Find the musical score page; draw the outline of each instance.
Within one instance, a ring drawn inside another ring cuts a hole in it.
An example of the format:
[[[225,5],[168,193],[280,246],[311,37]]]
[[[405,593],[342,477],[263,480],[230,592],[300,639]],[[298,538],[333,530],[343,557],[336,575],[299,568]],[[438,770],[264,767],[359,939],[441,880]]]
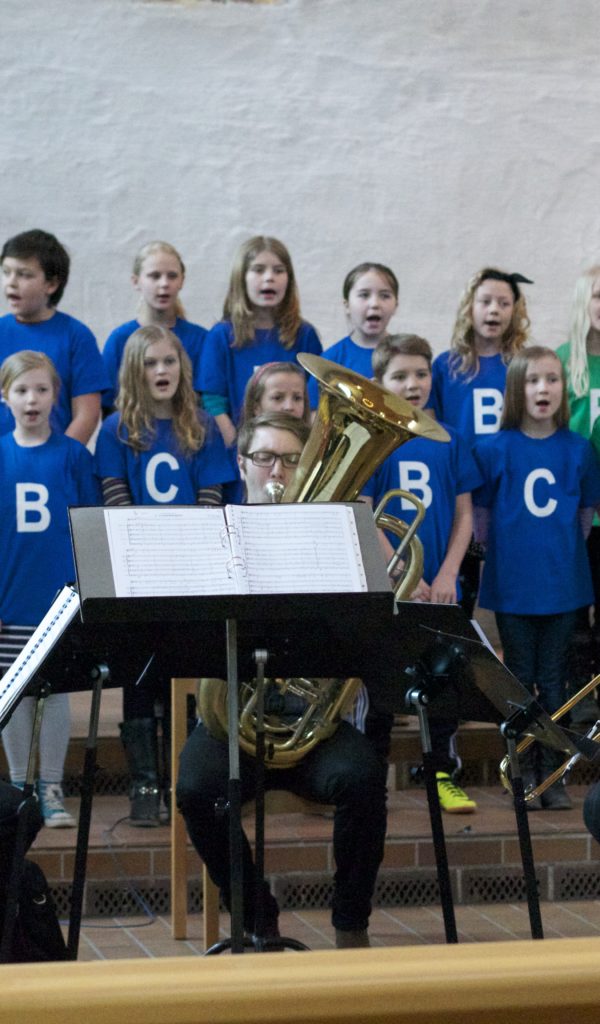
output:
[[[158,507],[134,507],[105,509],[104,514],[116,596],[123,597],[219,595],[240,593],[232,561],[231,547],[222,508],[202,508],[182,506]]]
[[[360,592],[368,589],[353,509],[343,504],[302,504],[203,508],[186,506],[106,508],[104,515],[116,597],[193,596],[201,595]]]
[[[368,591],[367,583],[353,508],[341,504],[312,503],[244,506],[227,506],[226,517],[234,526],[244,558],[248,589],[253,594],[300,593],[341,593]]]

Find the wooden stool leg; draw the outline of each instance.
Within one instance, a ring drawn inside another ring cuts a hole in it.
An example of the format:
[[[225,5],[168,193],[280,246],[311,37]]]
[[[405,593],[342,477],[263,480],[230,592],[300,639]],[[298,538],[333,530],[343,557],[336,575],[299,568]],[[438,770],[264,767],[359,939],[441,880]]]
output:
[[[183,817],[173,808],[171,824],[171,924],[173,939],[186,939],[187,933],[187,834]],[[174,795],[180,754],[187,738],[187,695],[196,693],[197,679],[181,679],[173,678],[171,682],[171,742],[173,793]]]
[[[203,937],[206,950],[219,941],[219,891],[216,885],[212,881],[204,864],[203,867],[202,877],[203,891]]]

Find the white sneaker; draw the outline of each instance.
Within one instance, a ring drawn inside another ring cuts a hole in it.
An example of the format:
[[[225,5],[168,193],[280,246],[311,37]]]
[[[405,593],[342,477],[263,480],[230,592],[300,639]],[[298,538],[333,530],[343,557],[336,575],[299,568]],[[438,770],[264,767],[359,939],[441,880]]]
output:
[[[40,780],[38,784],[38,793],[40,804],[40,809],[46,826],[52,828],[72,828],[76,826],[76,819],[64,808],[64,797],[61,784],[44,782]]]

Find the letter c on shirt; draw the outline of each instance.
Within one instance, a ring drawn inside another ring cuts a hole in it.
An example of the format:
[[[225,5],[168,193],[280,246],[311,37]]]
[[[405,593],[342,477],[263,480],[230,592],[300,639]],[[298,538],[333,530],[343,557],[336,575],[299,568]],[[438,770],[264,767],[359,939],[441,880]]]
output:
[[[151,457],[146,468],[146,487],[149,495],[156,503],[166,503],[173,502],[178,492],[178,487],[173,483],[164,491],[159,490],[156,483],[156,473],[160,463],[164,463],[175,472],[179,469],[179,464],[176,458],[172,455],[165,452],[161,452]]]
[[[552,472],[548,469],[540,468],[529,473],[526,479],[524,487],[524,499],[526,507],[531,514],[537,517],[546,517],[552,514],[555,510],[557,506],[557,501],[553,498],[549,498],[545,505],[538,505],[535,500],[534,495],[534,489],[535,485],[538,480],[544,480],[549,484],[555,484],[556,480]]]
[[[47,505],[49,497],[49,490],[44,484],[20,482],[16,484],[16,517],[18,533],[33,532],[44,532],[50,524],[51,516]]]
[[[415,494],[422,502],[426,509],[432,503],[432,490],[429,484],[430,472],[426,464],[420,462],[403,460],[399,465],[399,485],[401,489]],[[402,497],[401,506],[403,511],[415,510],[413,503]]]

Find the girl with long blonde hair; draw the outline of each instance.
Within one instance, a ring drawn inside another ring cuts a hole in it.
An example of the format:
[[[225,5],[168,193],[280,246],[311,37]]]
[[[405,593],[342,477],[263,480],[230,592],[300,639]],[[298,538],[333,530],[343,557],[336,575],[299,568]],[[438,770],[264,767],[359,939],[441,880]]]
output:
[[[131,281],[139,296],[135,319],[126,322],[112,331],[105,344],[102,354],[111,387],[103,393],[102,400],[103,408],[108,411],[114,409],[118,386],[119,370],[125,346],[132,333],[142,326],[157,325],[167,327],[179,338],[191,361],[193,375],[199,372],[200,356],[207,329],[187,320],[180,296],[185,280],[185,266],[181,256],[175,247],[168,242],[157,240],[143,245],[134,258]]]
[[[231,455],[225,448],[215,424],[198,409],[193,387],[191,363],[176,335],[164,326],[152,325],[136,329],[127,342],[120,371],[117,410],[104,421],[98,437],[95,459],[105,505],[163,505],[186,504],[219,505],[222,501],[222,487],[237,478]],[[133,678],[123,680],[123,719],[121,734],[132,778],[130,821],[137,827],[160,825],[161,782],[159,768],[157,721],[154,714],[155,702],[161,706],[168,722],[169,680],[165,675],[152,675],[152,668],[144,679],[144,685],[136,686]],[[167,787],[165,802],[169,809],[170,791]]]

